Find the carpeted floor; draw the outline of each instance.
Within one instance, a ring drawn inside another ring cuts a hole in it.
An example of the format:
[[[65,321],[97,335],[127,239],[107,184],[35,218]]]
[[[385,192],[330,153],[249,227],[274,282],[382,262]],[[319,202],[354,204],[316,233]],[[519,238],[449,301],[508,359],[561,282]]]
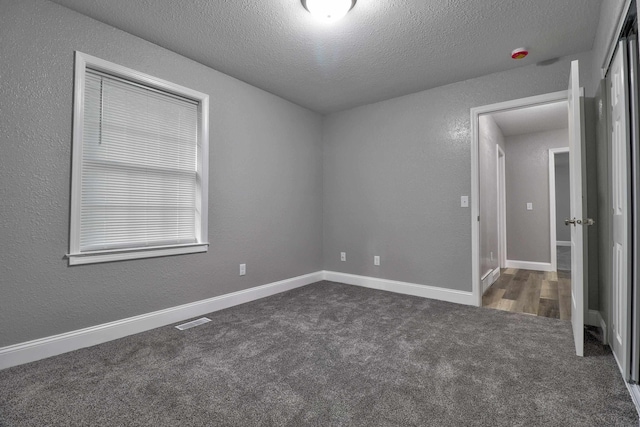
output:
[[[453,304],[322,281],[296,290],[208,315],[212,322],[182,332],[170,326],[0,372],[0,426],[347,426],[638,426],[638,416],[610,352],[594,341],[588,341],[588,358],[574,357],[570,322]]]

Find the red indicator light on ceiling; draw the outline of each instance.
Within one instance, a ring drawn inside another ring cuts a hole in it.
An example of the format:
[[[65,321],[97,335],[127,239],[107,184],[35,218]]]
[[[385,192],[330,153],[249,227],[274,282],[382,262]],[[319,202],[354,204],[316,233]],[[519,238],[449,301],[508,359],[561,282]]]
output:
[[[523,48],[518,48],[513,51],[511,56],[512,58],[517,60],[525,58],[529,53],[527,49]]]

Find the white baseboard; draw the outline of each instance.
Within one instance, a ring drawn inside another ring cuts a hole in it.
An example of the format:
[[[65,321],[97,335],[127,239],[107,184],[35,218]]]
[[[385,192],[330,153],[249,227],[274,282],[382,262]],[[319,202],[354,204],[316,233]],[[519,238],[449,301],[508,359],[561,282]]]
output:
[[[585,323],[586,324],[592,326],[600,327],[601,325],[602,318],[600,312],[596,310],[589,309],[586,314]]]
[[[524,269],[529,270],[542,271],[549,272],[553,271],[551,263],[534,262],[513,260],[506,260],[506,268]]]
[[[498,279],[499,278],[501,274],[501,270],[500,267],[495,268],[492,273],[492,278],[489,286],[493,285]]]
[[[500,267],[497,267],[497,268],[493,270],[489,270],[481,279],[482,287],[482,293],[484,296],[484,294],[487,290],[500,276]]]
[[[6,368],[38,360],[109,341],[171,324],[259,299],[323,280],[323,271],[296,277],[224,295],[128,318],[82,329],[0,348],[0,369]]]
[[[461,291],[412,283],[403,282],[372,277],[356,275],[331,271],[324,271],[323,275],[325,280],[369,288],[416,296],[473,306],[477,305],[472,292]]]
[[[493,282],[493,270],[489,270],[481,277],[480,282],[481,280],[482,293],[483,295]]]
[[[556,246],[560,246],[569,247],[571,246],[571,242],[569,241],[556,241]]]
[[[603,344],[608,344],[608,339],[606,322],[604,320],[601,316],[601,313],[597,310],[593,310],[589,309],[586,314],[585,324],[591,326],[600,327],[602,330],[602,338]]]

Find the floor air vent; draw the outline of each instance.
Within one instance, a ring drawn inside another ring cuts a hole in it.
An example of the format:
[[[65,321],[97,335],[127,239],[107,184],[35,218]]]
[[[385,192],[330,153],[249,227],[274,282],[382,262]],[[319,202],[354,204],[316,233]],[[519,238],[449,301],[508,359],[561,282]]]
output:
[[[185,330],[191,328],[210,322],[211,320],[205,317],[198,319],[175,327],[180,330]]]

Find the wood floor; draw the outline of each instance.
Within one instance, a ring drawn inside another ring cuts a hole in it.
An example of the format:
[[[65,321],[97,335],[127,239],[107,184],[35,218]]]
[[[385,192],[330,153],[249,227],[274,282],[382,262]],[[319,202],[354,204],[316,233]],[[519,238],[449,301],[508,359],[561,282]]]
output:
[[[571,277],[569,271],[545,272],[517,269],[502,269],[500,277],[483,295],[483,306],[489,308],[566,320],[571,320]]]

